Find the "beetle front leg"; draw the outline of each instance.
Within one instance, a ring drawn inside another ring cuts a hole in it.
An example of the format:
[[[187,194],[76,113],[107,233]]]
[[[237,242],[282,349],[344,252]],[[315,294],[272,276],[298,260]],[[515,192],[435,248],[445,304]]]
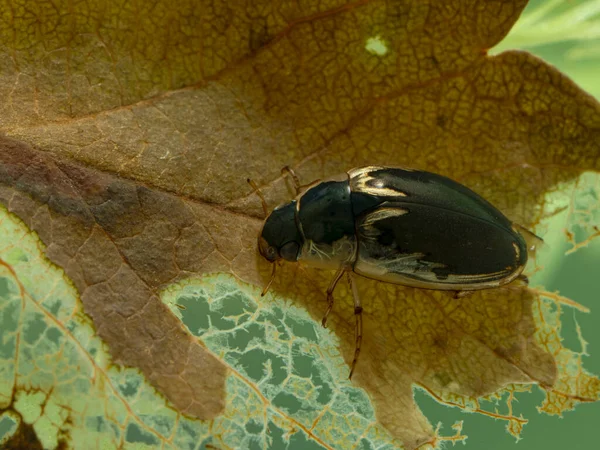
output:
[[[345,267],[340,267],[336,273],[329,286],[327,290],[327,296],[328,306],[324,316],[322,320],[322,325],[325,329],[327,326],[327,322],[328,316],[332,310],[334,302],[333,292],[338,282],[342,276],[346,269]]]
[[[289,167],[290,166],[284,166],[281,171],[282,175],[287,173],[288,174],[289,174],[292,179],[293,184],[297,195],[300,194],[302,186],[301,187],[299,179],[298,177],[294,170]]]
[[[303,191],[309,187],[314,185],[321,180],[316,180],[310,183],[302,185],[300,182],[299,178],[294,170],[288,166],[282,167],[281,174],[283,175],[287,174],[291,177],[296,193],[296,195],[300,195]]]
[[[349,379],[351,379],[356,365],[358,360],[361,349],[363,328],[362,315],[363,309],[360,300],[357,287],[352,275],[349,271],[347,274],[349,284],[353,295],[354,303],[354,312],[356,320],[355,333],[355,350],[350,372],[349,375]]]

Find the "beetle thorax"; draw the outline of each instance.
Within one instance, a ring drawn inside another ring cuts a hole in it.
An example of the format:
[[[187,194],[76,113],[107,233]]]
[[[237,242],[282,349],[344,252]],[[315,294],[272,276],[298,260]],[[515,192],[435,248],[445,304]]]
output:
[[[338,269],[342,266],[351,266],[356,258],[357,242],[355,233],[354,218],[352,207],[350,187],[347,179],[343,181],[327,181],[317,184],[300,197],[297,208],[297,215],[304,241],[300,255],[299,260],[317,268]]]

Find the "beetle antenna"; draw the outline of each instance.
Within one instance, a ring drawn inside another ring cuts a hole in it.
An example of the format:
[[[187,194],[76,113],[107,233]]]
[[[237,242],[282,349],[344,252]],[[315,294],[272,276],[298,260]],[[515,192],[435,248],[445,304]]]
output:
[[[259,197],[261,201],[263,209],[265,215],[265,219],[268,215],[268,207],[264,197],[262,193],[254,181],[249,178],[248,177],[247,181],[249,185],[253,188],[255,192]]]
[[[271,277],[269,281],[261,293],[261,297],[262,297],[266,294],[270,287],[275,277],[277,264],[274,261],[272,264],[272,272]]]

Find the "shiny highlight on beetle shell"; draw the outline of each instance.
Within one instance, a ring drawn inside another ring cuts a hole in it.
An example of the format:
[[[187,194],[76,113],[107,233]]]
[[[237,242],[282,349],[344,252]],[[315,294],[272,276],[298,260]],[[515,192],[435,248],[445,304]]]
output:
[[[380,197],[394,197],[399,198],[407,196],[406,192],[399,189],[393,185],[380,178],[376,177],[374,171],[378,169],[386,169],[382,167],[371,166],[349,171],[349,177],[351,181],[351,189],[354,191],[361,192],[365,194]],[[408,171],[408,169],[403,169]]]

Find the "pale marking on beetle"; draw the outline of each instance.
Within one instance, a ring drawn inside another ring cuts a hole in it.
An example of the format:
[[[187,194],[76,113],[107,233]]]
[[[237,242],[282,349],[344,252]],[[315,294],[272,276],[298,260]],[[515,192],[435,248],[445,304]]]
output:
[[[375,166],[371,166],[360,169],[355,169],[349,172],[352,189],[356,188],[360,191],[370,195],[388,197],[405,197],[408,195],[404,192],[385,185],[382,180],[371,175],[372,171],[383,170],[386,168]],[[402,168],[401,170],[407,170]]]
[[[473,290],[472,280],[482,280],[478,283],[490,288],[504,285],[512,281],[516,277],[506,277],[498,279],[484,280],[495,275],[506,274],[506,272],[497,272],[490,274],[471,276],[449,275],[447,279],[442,281],[437,278],[433,272],[415,272],[411,273],[406,270],[397,273],[392,271],[388,272],[382,270],[381,261],[372,259],[362,260],[359,258],[354,266],[354,271],[358,274],[366,277],[399,284],[420,288],[444,290]]]
[[[507,273],[506,269],[500,271],[487,273],[483,274],[467,275],[449,275],[449,279],[455,278],[458,280],[475,280],[484,279],[492,277],[500,276]]]
[[[441,281],[433,271],[433,269],[446,268],[445,264],[424,260],[425,254],[421,253],[407,254],[390,259],[361,258],[359,253],[359,258],[354,268],[376,276],[395,275],[400,276],[407,273],[417,275],[420,279],[436,283],[453,284],[484,280],[493,280],[507,275],[511,271],[499,271],[485,274],[465,275],[457,275],[449,274],[445,280]]]
[[[400,216],[408,213],[409,211],[407,209],[397,208],[381,207],[381,208],[368,214],[362,222],[362,225],[369,227],[371,227],[373,224],[375,222],[386,219]]]
[[[512,245],[515,251],[517,261],[518,260],[520,259],[520,250],[518,246],[515,242],[512,242]]]
[[[463,282],[471,283],[474,281],[488,280],[501,282],[503,278],[496,279],[510,272],[504,271],[499,271],[497,272],[474,275],[461,275],[449,274],[446,279],[442,281],[438,278],[434,272],[428,272],[418,273],[419,277],[425,280],[430,281],[437,283],[443,282],[445,284],[459,284]]]
[[[367,215],[360,224],[361,234],[362,235],[369,239],[374,239],[382,233],[380,231],[373,225],[380,221],[387,219],[401,216],[408,213],[408,210],[399,208],[382,208]]]
[[[505,271],[500,271],[491,273],[472,275],[457,275],[449,274],[447,278],[446,277],[446,282],[453,283],[468,281],[474,281],[490,279],[494,279],[501,276],[505,275],[510,272],[503,270]],[[434,279],[439,281],[436,277],[431,277],[432,281]],[[426,278],[430,278],[430,274],[426,274]]]

